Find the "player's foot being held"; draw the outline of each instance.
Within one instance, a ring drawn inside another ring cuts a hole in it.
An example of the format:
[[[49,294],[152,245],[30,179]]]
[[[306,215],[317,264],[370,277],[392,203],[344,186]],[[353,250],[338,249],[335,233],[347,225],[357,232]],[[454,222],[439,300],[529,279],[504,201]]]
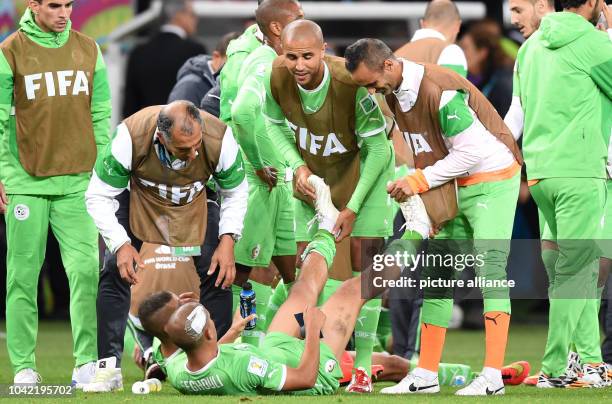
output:
[[[469,385],[457,391],[455,394],[461,396],[480,396],[497,395],[501,395],[505,394],[505,390],[503,381],[501,375],[495,380],[491,380],[491,378],[483,374],[481,374],[473,380]]]
[[[358,367],[360,368],[356,368],[350,383],[346,388],[346,392],[357,393],[371,393],[373,390],[372,382],[370,377],[364,368]]]
[[[506,366],[501,369],[502,378],[504,385],[520,385],[526,379],[529,374],[530,370],[530,366],[529,362],[525,361],[517,361],[519,362],[514,362]],[[537,384],[537,377],[536,382]]]
[[[315,190],[316,197],[315,206],[317,214],[316,218],[319,222],[319,228],[327,230],[331,233],[335,225],[339,212],[332,202],[330,189],[323,179],[315,175],[311,175],[307,178],[309,183]]]
[[[404,227],[408,230],[417,232],[425,239],[429,238],[432,225],[425,207],[424,203],[419,195],[415,195],[410,197],[409,197],[407,201],[400,203],[401,210],[406,222]]]
[[[384,388],[381,391],[382,394],[423,394],[438,393],[440,390],[439,381],[436,375],[432,379],[428,379],[418,376],[414,371],[410,373],[396,385]]]
[[[123,391],[121,368],[115,368],[116,358],[112,357],[98,360],[96,367],[95,375],[91,383],[83,386],[83,391],[87,393],[102,393],[116,391]]]
[[[15,374],[13,384],[21,384],[34,385],[42,382],[42,378],[41,378],[40,374],[33,369],[27,368],[29,369],[23,369]]]
[[[83,389],[83,386],[92,382],[95,376],[96,372],[96,362],[94,361],[82,365],[73,369],[72,378],[72,385],[77,389]]]

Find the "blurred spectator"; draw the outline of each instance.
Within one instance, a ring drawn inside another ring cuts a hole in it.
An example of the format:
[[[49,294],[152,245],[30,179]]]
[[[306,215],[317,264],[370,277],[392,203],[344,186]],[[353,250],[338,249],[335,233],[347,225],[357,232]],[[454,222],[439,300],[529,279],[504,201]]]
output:
[[[190,101],[196,105],[200,105],[201,101],[211,88],[215,86],[217,77],[227,58],[226,51],[228,45],[230,41],[238,37],[241,34],[237,32],[230,32],[221,38],[211,56],[207,55],[200,55],[190,58],[180,69],[177,75],[177,81],[168,98],[168,103],[178,100],[186,100]]]
[[[165,23],[157,34],[152,37],[149,41],[135,48],[130,55],[128,60],[123,111],[125,117],[129,116],[147,106],[165,104],[172,88],[175,83],[178,70],[188,58],[207,53],[203,45],[189,38],[196,33],[198,20],[191,0],[165,0],[163,4],[163,16]]]
[[[500,43],[502,37],[501,28],[496,21],[485,19],[472,23],[459,42],[467,58],[468,72],[468,79],[481,90],[483,94],[487,97],[501,116],[505,116],[511,104],[512,96],[513,73],[512,68],[513,62],[502,50]]]
[[[457,6],[450,0],[434,0],[428,4],[424,17],[420,21],[421,28],[415,32],[410,42],[400,48],[395,52],[396,56],[402,57],[420,63],[428,63],[437,64],[449,68],[466,78],[467,72],[466,58],[461,48],[455,44],[461,25],[461,18]]]

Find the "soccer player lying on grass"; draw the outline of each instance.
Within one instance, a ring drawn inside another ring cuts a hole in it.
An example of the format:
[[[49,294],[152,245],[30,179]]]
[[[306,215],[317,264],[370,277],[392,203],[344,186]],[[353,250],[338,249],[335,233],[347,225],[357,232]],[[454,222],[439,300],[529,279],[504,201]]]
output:
[[[184,293],[178,296],[174,293],[167,291],[161,291],[151,295],[144,300],[139,307],[138,314],[141,323],[147,332],[154,336],[151,356],[165,375],[167,372],[166,367],[170,361],[176,360],[187,361],[184,352],[171,341],[164,329],[170,318],[177,308],[189,302],[199,302],[194,293]],[[247,317],[235,319],[231,327],[218,342],[220,343],[230,343],[237,339],[247,323],[253,319],[256,315],[251,315]]]
[[[345,281],[320,309],[315,308],[318,297],[327,278],[327,272],[335,254],[335,239],[331,232],[339,211],[333,206],[328,188],[319,177],[311,176],[308,180],[315,189],[317,198],[315,202],[319,229],[312,241],[305,250],[302,270],[287,299],[280,308],[269,326],[268,333],[259,348],[246,344],[228,344],[220,345],[217,341],[215,326],[204,306],[194,303],[187,303],[177,309],[164,329],[171,341],[186,352],[188,362],[174,361],[166,367],[170,381],[175,388],[184,394],[252,394],[276,391],[287,391],[301,394],[322,395],[333,394],[339,386],[338,379],[342,378],[339,363],[354,329],[359,311],[367,300],[362,298],[361,276]],[[294,317],[295,313],[304,313],[305,340],[298,339],[301,333],[300,326]],[[389,268],[389,278],[399,277],[399,268]],[[370,298],[382,293],[382,289],[368,291]],[[426,217],[427,213],[421,203],[421,210],[415,214]],[[365,273],[366,282],[371,275]]]

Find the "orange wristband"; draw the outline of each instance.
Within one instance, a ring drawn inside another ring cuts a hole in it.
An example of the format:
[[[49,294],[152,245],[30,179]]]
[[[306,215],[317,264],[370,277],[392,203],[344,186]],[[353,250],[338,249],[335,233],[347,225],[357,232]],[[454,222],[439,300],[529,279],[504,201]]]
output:
[[[429,190],[429,186],[425,177],[421,169],[417,169],[414,173],[405,177],[405,179],[408,183],[410,187],[415,194],[419,194],[425,192]]]

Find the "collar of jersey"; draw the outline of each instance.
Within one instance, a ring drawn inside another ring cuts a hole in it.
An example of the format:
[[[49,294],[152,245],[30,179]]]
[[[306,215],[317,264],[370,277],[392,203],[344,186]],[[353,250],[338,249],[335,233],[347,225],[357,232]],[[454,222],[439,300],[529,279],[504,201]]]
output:
[[[306,114],[314,114],[319,110],[325,101],[331,80],[329,70],[327,65],[324,61],[324,73],[322,81],[317,88],[311,90],[305,89],[298,84],[299,94],[303,109]]]
[[[41,46],[49,48],[58,48],[64,45],[68,40],[71,27],[71,21],[68,20],[65,30],[59,33],[47,32],[42,31],[35,21],[33,14],[28,7],[22,17],[19,24],[21,30],[34,42]]]
[[[403,64],[402,81],[399,88],[393,92],[395,96],[398,100],[402,111],[407,112],[416,104],[422,79],[424,75],[424,66],[404,59],[400,59]]]
[[[432,38],[439,39],[446,41],[446,37],[443,34],[436,30],[428,28],[421,28],[423,29],[418,29],[414,34],[411,40],[411,42],[416,41],[422,39]]]
[[[184,168],[187,166],[187,162],[178,159],[174,157],[170,154],[166,148],[160,141],[156,131],[153,138],[156,153],[161,163],[166,167],[173,170],[179,170]]]
[[[215,357],[208,362],[205,366],[198,370],[194,371],[189,370],[187,366],[187,362],[185,362],[185,370],[190,374],[195,375],[200,374],[208,370],[220,356],[220,350],[218,346],[217,349],[217,353]]]

